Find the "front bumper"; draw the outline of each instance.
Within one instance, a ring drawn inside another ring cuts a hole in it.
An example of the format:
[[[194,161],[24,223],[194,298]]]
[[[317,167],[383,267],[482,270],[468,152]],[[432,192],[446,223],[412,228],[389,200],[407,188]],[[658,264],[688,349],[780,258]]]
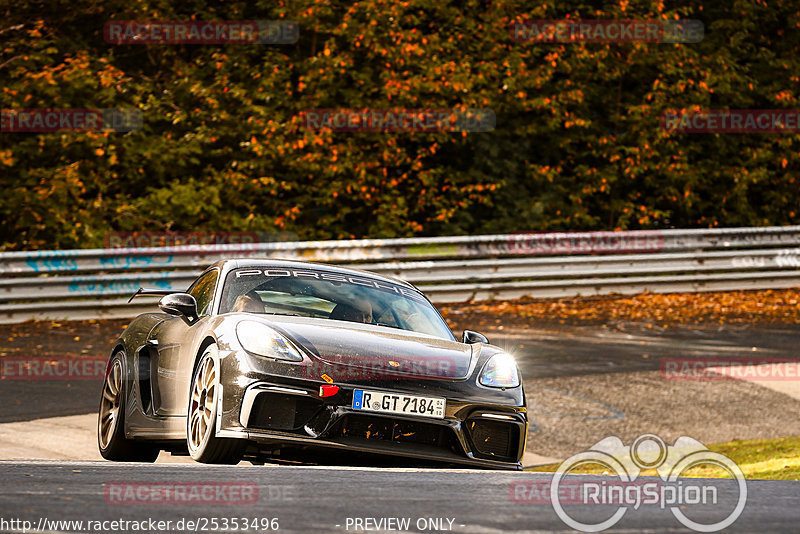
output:
[[[444,420],[408,415],[386,414],[352,409],[353,389],[374,389],[412,394],[431,395],[432,391],[421,392],[413,388],[341,385],[338,394],[321,399],[318,383],[292,380],[290,384],[256,380],[233,395],[239,400],[221,413],[218,436],[247,439],[265,446],[293,444],[391,455],[502,469],[520,469],[527,431],[527,418],[525,406],[518,406],[461,400],[453,395],[443,395],[447,400]]]

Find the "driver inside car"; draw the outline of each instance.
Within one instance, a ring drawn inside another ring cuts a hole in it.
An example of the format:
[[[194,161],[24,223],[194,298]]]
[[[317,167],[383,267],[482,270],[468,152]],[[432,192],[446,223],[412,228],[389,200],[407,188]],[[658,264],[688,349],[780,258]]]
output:
[[[363,300],[358,301],[354,301],[352,306],[348,304],[340,303],[335,306],[329,315],[329,319],[354,322],[359,322],[368,324],[372,324],[372,308],[370,302]]]
[[[236,312],[263,313],[265,310],[263,302],[259,296],[255,291],[251,291],[246,294],[237,297],[234,303],[231,311]]]

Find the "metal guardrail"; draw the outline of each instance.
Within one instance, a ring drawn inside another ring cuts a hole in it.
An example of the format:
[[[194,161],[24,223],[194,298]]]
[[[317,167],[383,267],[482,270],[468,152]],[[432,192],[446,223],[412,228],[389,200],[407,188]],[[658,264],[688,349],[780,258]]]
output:
[[[31,319],[78,319],[108,317],[129,317],[155,307],[153,303],[141,301],[128,305],[125,298],[141,286],[183,290],[209,264],[226,257],[254,257],[307,260],[342,264],[408,280],[418,286],[436,303],[529,297],[542,298],[649,292],[682,292],[800,287],[800,226],[782,227],[614,232],[546,233],[452,237],[184,246],[164,248],[71,250],[0,253],[0,324]]]

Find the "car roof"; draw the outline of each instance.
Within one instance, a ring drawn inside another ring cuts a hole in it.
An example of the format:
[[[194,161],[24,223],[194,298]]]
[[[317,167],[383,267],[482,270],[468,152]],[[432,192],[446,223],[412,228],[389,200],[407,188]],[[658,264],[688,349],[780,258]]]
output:
[[[383,276],[369,271],[320,263],[301,261],[264,258],[231,258],[218,261],[209,266],[207,270],[217,267],[224,274],[233,269],[244,268],[254,268],[267,266],[272,267],[295,268],[324,270],[340,274],[354,274],[378,280],[391,282],[414,290],[419,291],[415,286],[404,280],[392,277]]]

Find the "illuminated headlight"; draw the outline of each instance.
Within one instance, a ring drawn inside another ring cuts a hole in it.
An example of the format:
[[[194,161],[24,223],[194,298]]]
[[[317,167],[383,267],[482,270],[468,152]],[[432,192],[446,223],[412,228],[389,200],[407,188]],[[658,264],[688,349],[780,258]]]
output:
[[[236,331],[238,340],[244,349],[251,353],[267,357],[298,362],[303,360],[303,356],[300,352],[291,342],[278,332],[263,324],[255,321],[242,321],[237,324]]]
[[[514,388],[520,385],[519,375],[516,363],[513,357],[509,354],[501,353],[490,358],[484,366],[479,380],[482,385],[490,387],[505,388]]]

